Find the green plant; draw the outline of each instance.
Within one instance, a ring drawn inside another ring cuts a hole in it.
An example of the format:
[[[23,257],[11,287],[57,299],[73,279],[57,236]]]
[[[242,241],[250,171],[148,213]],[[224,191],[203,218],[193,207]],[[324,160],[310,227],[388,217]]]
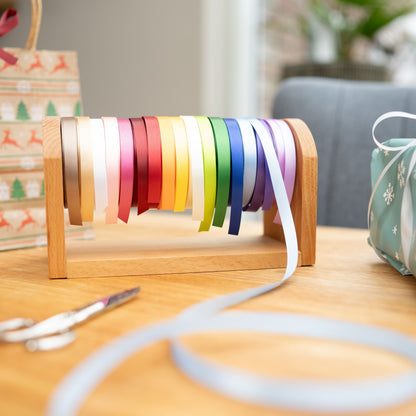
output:
[[[357,40],[361,38],[365,38],[372,43],[376,43],[376,36],[378,32],[396,19],[415,11],[415,4],[414,0],[327,0],[310,0],[310,9],[317,20],[329,29],[332,33],[336,40],[337,56],[339,60],[352,60],[352,50]]]

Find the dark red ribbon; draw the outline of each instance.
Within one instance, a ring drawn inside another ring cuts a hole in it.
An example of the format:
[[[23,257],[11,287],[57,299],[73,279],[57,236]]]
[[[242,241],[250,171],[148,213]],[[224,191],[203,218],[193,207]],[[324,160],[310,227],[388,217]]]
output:
[[[148,200],[148,146],[146,129],[143,118],[131,118],[130,120],[132,127],[136,160],[136,168],[134,192],[133,200],[137,205],[138,211],[138,215],[148,210],[149,209]]]
[[[6,34],[16,27],[19,23],[19,16],[15,9],[7,9],[3,14],[0,19],[0,37]],[[17,58],[12,55],[4,50],[5,49],[0,48],[0,58],[8,63],[13,65],[17,63]]]

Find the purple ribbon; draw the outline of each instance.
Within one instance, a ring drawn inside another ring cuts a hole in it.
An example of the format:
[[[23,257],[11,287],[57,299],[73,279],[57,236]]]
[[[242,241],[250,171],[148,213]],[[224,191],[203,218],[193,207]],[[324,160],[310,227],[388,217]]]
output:
[[[258,135],[256,130],[254,129],[256,139],[257,149],[257,170],[256,181],[254,189],[252,198],[250,202],[247,206],[243,208],[244,211],[255,212],[262,206],[264,198],[266,169],[265,164],[265,157],[263,149]]]

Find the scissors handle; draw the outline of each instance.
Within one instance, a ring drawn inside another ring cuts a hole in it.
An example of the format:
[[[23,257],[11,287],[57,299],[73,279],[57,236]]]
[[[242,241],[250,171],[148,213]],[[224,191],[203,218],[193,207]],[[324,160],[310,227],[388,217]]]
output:
[[[0,323],[0,341],[2,338],[2,334],[6,331],[10,331],[19,329],[23,328],[27,328],[32,326],[36,323],[33,320],[24,318],[16,318],[1,322]]]

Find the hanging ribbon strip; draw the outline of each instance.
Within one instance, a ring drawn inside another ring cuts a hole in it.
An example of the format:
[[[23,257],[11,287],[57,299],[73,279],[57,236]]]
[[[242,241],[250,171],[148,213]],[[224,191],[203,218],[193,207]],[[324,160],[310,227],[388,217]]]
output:
[[[216,153],[217,169],[217,193],[215,205],[215,213],[213,221],[213,225],[217,227],[222,227],[225,219],[228,204],[230,188],[231,170],[231,154],[230,143],[227,130],[227,127],[223,119],[216,117],[209,118],[211,123],[214,136]]]
[[[171,117],[171,121],[173,125],[176,155],[176,189],[174,209],[175,212],[185,211],[188,192],[189,178],[189,156],[186,132],[184,121],[179,117]]]
[[[120,143],[117,119],[112,117],[102,117],[102,121],[104,126],[106,153],[106,160],[108,203],[106,210],[106,224],[112,224],[117,222],[118,209],[119,193],[120,171]]]
[[[141,214],[149,209],[148,199],[148,143],[145,125],[142,118],[133,118],[129,120],[131,121],[136,159],[136,173],[135,177],[136,181],[136,187],[135,192],[137,196],[137,215]]]
[[[104,127],[102,121],[99,119],[90,119],[90,123],[92,136],[93,146],[94,174],[95,209],[96,213],[103,213],[108,204],[107,187],[107,181],[105,151],[105,144]]]
[[[119,206],[118,217],[127,224],[129,216],[133,198],[134,172],[134,149],[132,128],[129,119],[119,119],[118,123],[120,143],[120,183]]]
[[[67,375],[54,392],[48,406],[48,416],[66,416],[75,415],[94,388],[119,364],[151,344],[163,340],[169,340],[174,361],[181,370],[195,381],[221,394],[250,403],[278,408],[328,414],[369,411],[396,405],[416,395],[416,369],[396,376],[360,381],[327,382],[267,377],[212,363],[189,350],[181,341],[181,336],[216,331],[245,331],[307,337],[353,343],[386,350],[408,358],[416,365],[416,341],[396,332],[375,327],[295,314],[228,311],[222,311],[279,287],[294,273],[298,260],[297,238],[288,195],[293,193],[294,177],[296,158],[293,136],[280,121],[249,119],[242,122],[234,119],[198,118],[189,116],[181,118],[183,125],[173,122],[173,132],[183,137],[174,140],[177,154],[179,146],[184,146],[186,133],[189,163],[188,176],[183,178],[183,190],[188,183],[187,202],[191,204],[194,220],[202,221],[201,228],[209,228],[215,205],[214,225],[223,223],[229,198],[231,206],[229,234],[238,234],[243,203],[248,203],[248,208],[258,209],[265,198],[267,170],[273,197],[278,207],[287,249],[287,266],[282,279],[274,283],[252,288],[210,299],[191,306],[174,318],[139,329],[121,337],[94,353]],[[138,134],[143,138],[145,124],[148,144],[148,176],[143,166],[137,168],[137,174],[144,171],[144,178],[148,177],[147,204],[151,206],[159,201],[164,179],[178,187],[178,182],[163,176],[162,169],[165,127],[159,128],[157,118],[144,118],[144,122],[132,120],[134,139]],[[176,178],[178,166],[185,172],[185,157],[178,163],[178,158],[168,161],[176,160]],[[245,160],[253,176],[245,179]],[[185,193],[180,191],[180,206],[184,207]],[[136,148],[137,162],[145,158]],[[66,120],[63,132],[69,134]],[[119,156],[124,146],[121,138]],[[253,129],[248,139],[248,128]],[[244,151],[250,152],[245,159]],[[173,151],[170,140],[169,148]]]

